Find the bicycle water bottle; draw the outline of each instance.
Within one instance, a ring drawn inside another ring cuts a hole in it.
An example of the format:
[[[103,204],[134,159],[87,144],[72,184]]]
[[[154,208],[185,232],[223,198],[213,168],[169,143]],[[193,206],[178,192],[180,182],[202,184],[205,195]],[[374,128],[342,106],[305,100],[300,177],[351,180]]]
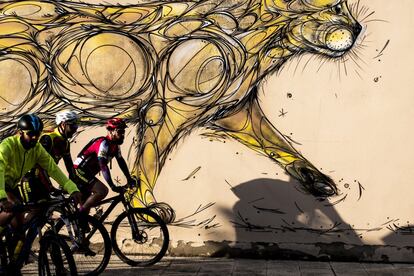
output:
[[[22,251],[23,246],[24,242],[23,240],[18,240],[18,241],[15,248],[13,255],[13,260],[17,260],[21,251]]]

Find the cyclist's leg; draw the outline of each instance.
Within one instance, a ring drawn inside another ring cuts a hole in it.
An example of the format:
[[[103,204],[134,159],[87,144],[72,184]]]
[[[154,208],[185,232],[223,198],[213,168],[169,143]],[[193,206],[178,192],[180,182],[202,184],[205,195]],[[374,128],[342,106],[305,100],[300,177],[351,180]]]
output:
[[[95,177],[89,182],[89,191],[90,195],[85,201],[82,206],[85,212],[89,214],[90,208],[95,206],[102,200],[106,197],[108,193],[108,189],[105,184],[104,184],[99,180]]]
[[[21,247],[25,237],[22,227],[24,219],[24,215],[21,213],[16,214],[11,212],[10,213],[4,212],[0,212],[0,225],[2,225],[1,230],[2,230],[3,226],[9,222],[13,229],[13,237],[8,242],[10,258],[13,258],[15,262],[20,252]],[[21,203],[21,197],[18,189],[11,190],[7,189],[7,200],[13,204],[17,204]],[[8,273],[18,275],[20,275],[21,264],[16,264],[8,267]],[[19,248],[16,252],[16,247],[19,242]]]
[[[11,223],[14,228],[16,228],[23,223],[23,215],[21,214],[14,215],[14,214],[10,212],[11,213],[5,212],[4,211],[0,213],[0,226],[5,226],[6,223],[14,216],[13,221],[12,219]],[[12,204],[17,204],[21,202],[20,197],[21,196],[16,196],[15,193],[11,192],[12,191],[7,191],[7,199],[8,201],[14,203]]]
[[[91,208],[97,205],[100,201],[106,197],[108,190],[104,184],[95,177],[88,179],[78,179],[80,180],[77,184],[79,189],[84,196],[86,196],[86,200],[84,201],[82,206],[79,211],[79,221],[81,229],[86,233],[90,231],[89,225],[87,221],[87,216],[89,213]]]

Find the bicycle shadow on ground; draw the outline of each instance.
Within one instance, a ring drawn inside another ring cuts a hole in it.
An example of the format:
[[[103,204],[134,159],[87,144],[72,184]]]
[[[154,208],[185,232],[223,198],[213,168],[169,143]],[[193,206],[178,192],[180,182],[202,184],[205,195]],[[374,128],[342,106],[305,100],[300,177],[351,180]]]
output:
[[[232,210],[222,208],[220,211],[234,224],[236,243],[250,243],[252,248],[243,250],[229,250],[232,252],[216,252],[216,256],[223,254],[238,257],[238,253],[247,257],[259,258],[300,259],[335,260],[360,261],[370,249],[362,243],[359,235],[348,222],[344,221],[335,209],[334,205],[327,200],[320,201],[311,195],[300,192],[299,184],[296,180],[285,181],[267,178],[259,178],[231,187],[232,192],[239,198]],[[335,202],[338,198],[333,198],[329,200]],[[299,248],[294,250],[288,248]]]

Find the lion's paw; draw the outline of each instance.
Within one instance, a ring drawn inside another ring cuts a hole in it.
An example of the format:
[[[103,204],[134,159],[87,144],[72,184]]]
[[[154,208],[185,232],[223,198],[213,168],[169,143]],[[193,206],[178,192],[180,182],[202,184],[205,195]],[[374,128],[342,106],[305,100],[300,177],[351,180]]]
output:
[[[319,198],[323,199],[331,196],[338,195],[338,189],[336,185],[333,180],[329,177],[320,172],[316,169],[312,167],[306,165],[305,161],[296,161],[286,166],[287,173],[300,182],[305,192],[309,193]]]

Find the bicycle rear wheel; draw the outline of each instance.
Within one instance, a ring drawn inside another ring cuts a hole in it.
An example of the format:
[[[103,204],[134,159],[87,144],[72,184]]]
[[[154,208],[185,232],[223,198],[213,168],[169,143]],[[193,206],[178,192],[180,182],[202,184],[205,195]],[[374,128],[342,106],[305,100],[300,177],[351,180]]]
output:
[[[40,246],[38,268],[39,275],[41,276],[48,275],[46,276],[59,275],[77,275],[76,265],[69,247],[63,239],[58,235],[50,231],[51,232],[46,232],[40,242]]]
[[[80,234],[80,228],[77,220],[69,220],[69,229],[62,219],[55,225],[55,228],[57,233],[62,236],[70,248],[74,259],[77,265],[78,275],[88,275],[88,276],[101,274],[108,264],[111,256],[111,251],[112,251],[110,238],[108,233],[104,226],[95,218],[89,215],[85,217],[90,229],[89,233]]]
[[[144,208],[134,208],[123,212],[114,222],[111,232],[112,247],[119,258],[124,262],[132,266],[148,266],[156,263],[164,256],[168,248],[169,242],[169,234],[168,229],[165,223],[156,213]]]

